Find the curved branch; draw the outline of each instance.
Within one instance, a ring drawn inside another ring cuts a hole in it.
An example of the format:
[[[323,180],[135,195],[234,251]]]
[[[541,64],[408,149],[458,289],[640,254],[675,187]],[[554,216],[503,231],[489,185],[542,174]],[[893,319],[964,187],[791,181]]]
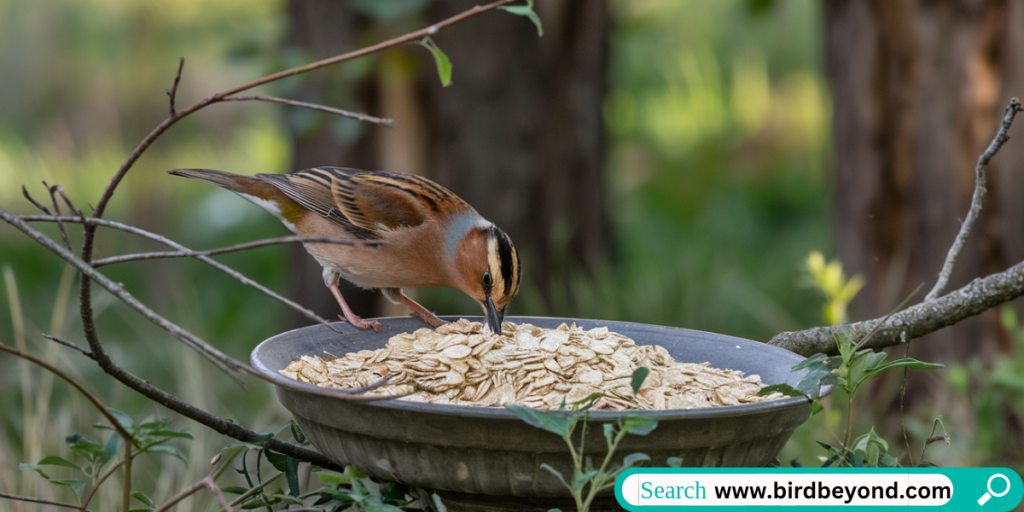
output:
[[[990,161],[1009,138],[1007,133],[1017,113],[1022,110],[1022,106],[1018,98],[1014,97],[1006,108],[1004,116],[993,140],[979,158],[975,169],[976,183],[970,209],[953,244],[949,250],[945,261],[936,283],[931,291],[925,296],[925,303],[938,297],[949,281],[956,261],[982,208],[982,198],[986,192],[986,186],[985,169]]]
[[[978,279],[963,287],[939,298],[918,304],[891,315],[863,347],[877,349],[899,344],[901,332],[906,332],[909,339],[920,337],[969,317],[977,315],[997,305],[1024,295],[1024,262],[1020,262],[1007,270]],[[771,339],[768,343],[807,357],[817,353],[834,353],[836,349],[834,334],[844,331],[851,332],[855,341],[859,341],[881,321],[876,319],[867,321],[828,327],[818,327],[801,331],[780,333]]]
[[[329,322],[312,311],[256,282],[231,268],[206,256],[200,251],[193,251],[163,236],[117,222],[91,217],[58,217],[47,215],[27,215],[18,217],[27,222],[55,222],[59,219],[64,222],[83,223],[87,226],[103,226],[127,232],[149,239],[179,250],[175,253],[154,253],[158,254],[179,254],[197,259],[235,278],[244,284],[252,286],[267,295],[307,317],[336,331]],[[273,240],[289,240],[293,237],[285,237],[268,241],[260,241],[243,244],[222,250],[216,250],[217,254],[267,245]],[[328,238],[310,238],[294,237],[299,241],[314,241],[327,243],[352,244],[353,242]],[[94,268],[107,264],[120,262],[119,257],[101,259],[91,263]],[[132,259],[147,259],[140,257],[123,260],[128,262]]]
[[[388,127],[393,127],[394,121],[388,118],[380,118],[361,113],[352,112],[322,105],[281,98],[266,96],[235,96],[222,99],[222,101],[260,101],[278,103],[331,113],[340,116],[347,117]]]
[[[20,496],[0,492],[0,498],[10,499],[10,500],[47,505],[57,507],[66,508],[83,511],[82,507],[75,505],[53,501],[30,497]],[[83,512],[91,512],[87,507]]]
[[[223,353],[214,347],[151,310],[124,289],[123,285],[114,282],[87,263],[49,238],[32,228],[17,216],[0,208],[0,218],[16,228],[75,267],[85,276],[94,281],[143,316],[201,354],[230,376],[241,385],[245,386],[239,375],[240,371],[260,375],[256,371],[247,365]],[[90,343],[94,356],[106,357],[98,353],[97,348]]]
[[[288,236],[261,240],[211,250],[197,251],[185,249],[177,251],[152,252],[115,256],[92,261],[92,265],[96,268],[111,264],[142,260],[190,257],[197,258],[201,256],[212,256],[267,246],[289,243],[331,243],[341,245],[355,246],[356,242],[334,238],[310,238],[299,236]],[[379,241],[372,244],[379,245]]]

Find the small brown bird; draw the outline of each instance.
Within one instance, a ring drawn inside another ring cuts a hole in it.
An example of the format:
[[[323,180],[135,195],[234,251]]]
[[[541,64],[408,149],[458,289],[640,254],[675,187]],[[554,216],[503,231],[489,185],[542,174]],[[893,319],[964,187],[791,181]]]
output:
[[[205,169],[176,169],[168,173],[210,183],[232,191],[275,215],[295,234],[311,238],[336,238],[360,242],[353,245],[322,243],[304,243],[305,248],[323,267],[323,279],[342,309],[345,319],[358,328],[380,330],[380,322],[363,320],[352,313],[338,289],[339,276],[363,288],[381,289],[391,301],[405,305],[434,328],[445,322],[403,293],[405,287],[451,287],[462,291],[481,304],[492,332],[500,332],[504,312],[519,288],[521,277],[520,261],[510,238],[495,225],[481,217],[470,205],[450,191],[423,177],[399,173],[365,171],[333,167],[319,167],[283,175],[274,174],[240,175]]]

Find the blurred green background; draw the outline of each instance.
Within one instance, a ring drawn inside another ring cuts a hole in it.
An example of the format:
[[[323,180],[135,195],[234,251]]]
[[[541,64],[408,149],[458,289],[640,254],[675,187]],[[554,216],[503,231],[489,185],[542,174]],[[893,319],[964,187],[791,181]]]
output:
[[[610,86],[605,100],[608,199],[616,250],[614,262],[594,276],[576,275],[575,298],[555,297],[552,309],[526,290],[513,305],[512,314],[618,319],[707,330],[765,341],[778,332],[821,325],[821,296],[807,286],[803,261],[812,249],[833,255],[830,167],[830,97],[824,74],[821,5],[816,1],[761,2],[737,1],[611,0]],[[168,115],[168,90],[181,55],[186,59],[178,107],[292,64],[296,57],[279,51],[287,22],[283,0],[248,0],[139,2],[127,0],[0,1],[0,186],[0,206],[15,213],[36,213],[21,196],[22,184],[40,201],[47,199],[41,181],[61,185],[80,207],[96,201],[108,180],[142,137]],[[288,233],[275,218],[222,190],[188,186],[163,171],[196,165],[251,174],[289,172],[292,159],[286,108],[263,103],[216,104],[174,127],[141,158],[116,194],[105,216],[163,234],[191,248],[213,248]],[[53,360],[112,405],[138,418],[169,415],[166,411],[114,382],[84,357],[40,338],[41,331],[84,344],[77,312],[77,279],[61,262],[7,225],[0,226],[0,257],[5,293],[0,294],[0,342],[22,346]],[[114,265],[103,270],[161,313],[242,361],[258,342],[285,329],[288,313],[282,305],[192,259]],[[256,430],[280,428],[290,418],[266,384],[255,383],[245,392],[189,350],[98,288],[93,297],[101,335],[114,359],[130,371],[200,407]],[[12,357],[0,355],[0,491],[72,500],[70,491],[56,489],[16,465],[61,452],[63,437],[76,430],[93,436],[99,415],[63,384]],[[197,441],[183,444],[191,464],[171,459],[142,462],[136,485],[158,501],[205,474],[207,460],[230,441],[182,419]],[[217,258],[278,292],[286,293],[290,250],[280,245]],[[815,440],[834,441],[839,412],[828,411],[804,425],[781,456],[814,464]],[[157,249],[156,245],[118,232],[100,230],[96,257]],[[444,314],[479,314],[479,310],[451,311],[443,294],[424,294],[424,305]],[[988,456],[966,446],[947,462],[976,463]],[[61,236],[53,225],[36,225],[53,238]],[[80,244],[79,227],[70,227],[72,243]],[[288,83],[269,88],[286,96]]]

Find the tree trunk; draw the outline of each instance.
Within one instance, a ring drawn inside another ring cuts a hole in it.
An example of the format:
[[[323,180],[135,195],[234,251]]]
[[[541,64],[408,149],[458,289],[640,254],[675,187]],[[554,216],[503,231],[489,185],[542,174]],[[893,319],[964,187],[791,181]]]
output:
[[[837,212],[840,254],[849,271],[866,275],[869,284],[855,304],[857,316],[868,318],[885,314],[920,285],[922,288],[911,300],[918,303],[933,285],[972,199],[975,162],[993,137],[1009,97],[1024,95],[1024,3],[993,0],[928,1],[871,1],[831,0],[825,2],[828,77],[833,90]],[[1013,138],[991,162],[983,211],[959,259],[946,291],[954,290],[972,280],[1024,260],[1024,203],[1018,199],[1024,183],[1024,131],[1017,125],[1009,132]],[[988,361],[996,351],[1010,348],[993,310],[986,314],[934,333],[913,345],[912,356],[929,361],[957,362],[979,354]],[[941,400],[942,374],[913,375],[916,390]]]
[[[545,0],[536,4],[545,31],[542,38],[529,20],[502,12],[489,13],[438,34],[434,39],[454,63],[453,85],[441,88],[433,67],[422,67],[421,82],[427,122],[432,177],[458,194],[510,235],[524,260],[525,285],[536,287],[551,307],[552,295],[567,296],[570,273],[578,268],[595,269],[605,261],[611,245],[604,175],[605,139],[602,105],[606,88],[608,17],[606,1]],[[442,19],[475,5],[474,0],[434,2],[428,10],[429,20]]]
[[[290,172],[318,166],[337,166],[376,170],[379,165],[376,148],[376,129],[366,124],[359,124],[325,114],[289,109],[288,116],[293,146]],[[358,34],[370,23],[352,8],[351,2],[330,0],[288,0],[289,30],[284,45],[286,49],[310,55],[309,61],[328,57],[356,49],[359,44]],[[301,80],[298,90],[291,98],[371,114],[377,111],[376,88],[371,76],[352,79],[338,66],[287,80]],[[291,298],[329,319],[337,318],[340,308],[324,284],[322,277],[322,268],[300,245],[294,245],[291,252],[289,278]],[[362,290],[342,279],[340,286],[343,295],[355,314],[364,317],[378,316],[379,292]],[[309,320],[294,311],[288,323],[294,326],[308,325]]]

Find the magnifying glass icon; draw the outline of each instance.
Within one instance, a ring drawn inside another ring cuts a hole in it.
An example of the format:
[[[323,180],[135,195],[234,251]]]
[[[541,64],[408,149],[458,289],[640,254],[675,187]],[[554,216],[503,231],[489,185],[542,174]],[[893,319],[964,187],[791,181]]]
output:
[[[987,483],[987,491],[978,501],[979,506],[982,506],[989,501],[991,497],[1001,497],[1006,495],[1010,488],[1010,483],[1008,477],[1000,473],[992,474]],[[1002,479],[1006,482],[1006,487],[1002,492],[998,493],[992,490],[992,481],[998,477]]]

